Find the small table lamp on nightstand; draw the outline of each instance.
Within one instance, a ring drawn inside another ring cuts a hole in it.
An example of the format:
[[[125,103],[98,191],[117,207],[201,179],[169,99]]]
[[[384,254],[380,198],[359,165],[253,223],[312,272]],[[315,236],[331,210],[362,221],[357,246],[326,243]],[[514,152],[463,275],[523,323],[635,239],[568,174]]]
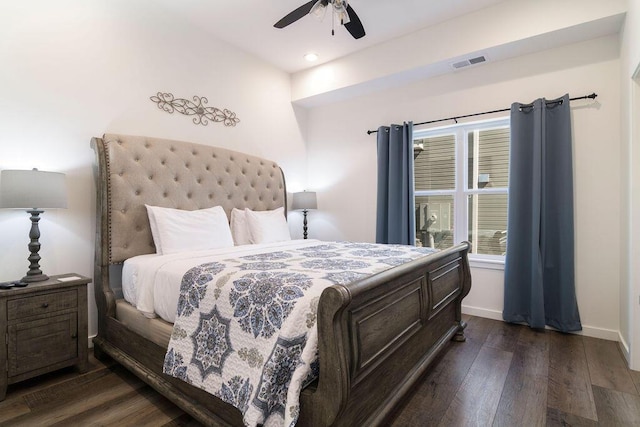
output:
[[[302,210],[304,218],[303,223],[303,235],[304,239],[307,239],[307,213],[309,210],[313,210],[317,209],[317,200],[315,192],[307,191],[301,192],[293,193],[292,210]]]
[[[22,282],[35,282],[47,280],[48,276],[42,273],[39,264],[41,258],[38,253],[40,248],[39,238],[40,234],[38,223],[40,219],[39,215],[44,212],[43,209],[60,208],[67,208],[67,193],[65,175],[57,172],[45,172],[35,169],[31,170],[3,170],[0,174],[0,208],[25,209],[31,216],[30,242],[28,246],[31,254],[28,258],[30,265],[26,276],[22,278]]]

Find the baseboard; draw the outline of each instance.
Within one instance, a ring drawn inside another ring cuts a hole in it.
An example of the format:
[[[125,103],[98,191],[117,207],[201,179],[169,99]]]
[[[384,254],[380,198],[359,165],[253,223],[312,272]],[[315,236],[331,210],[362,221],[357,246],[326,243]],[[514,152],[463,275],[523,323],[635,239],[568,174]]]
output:
[[[501,311],[493,310],[477,307],[462,305],[461,309],[463,314],[466,314],[496,320],[502,321],[503,319]]]
[[[620,334],[619,331],[601,328],[589,326],[583,324],[582,326],[583,330],[575,333],[577,334],[585,336],[613,341],[619,341]]]
[[[623,342],[626,349],[628,360],[628,347],[620,335],[619,331],[601,328],[586,325],[582,324],[582,331],[575,332],[576,334],[613,341]],[[477,307],[462,305],[462,313],[475,316],[501,321],[503,320],[501,311],[493,310]],[[554,328],[546,327],[546,329],[554,330]]]
[[[630,357],[631,357],[630,353],[630,349],[628,344],[625,340],[621,333],[618,333],[618,341],[619,347],[621,351],[627,362],[627,366],[630,366],[631,362]]]

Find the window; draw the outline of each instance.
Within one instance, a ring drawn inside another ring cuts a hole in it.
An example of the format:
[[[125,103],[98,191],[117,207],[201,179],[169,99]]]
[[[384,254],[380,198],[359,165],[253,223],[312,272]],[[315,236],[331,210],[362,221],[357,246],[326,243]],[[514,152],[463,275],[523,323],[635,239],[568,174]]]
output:
[[[507,206],[510,130],[507,118],[414,132],[414,165],[417,244],[443,249],[465,240],[471,241],[473,258],[489,260],[502,260],[506,252]]]

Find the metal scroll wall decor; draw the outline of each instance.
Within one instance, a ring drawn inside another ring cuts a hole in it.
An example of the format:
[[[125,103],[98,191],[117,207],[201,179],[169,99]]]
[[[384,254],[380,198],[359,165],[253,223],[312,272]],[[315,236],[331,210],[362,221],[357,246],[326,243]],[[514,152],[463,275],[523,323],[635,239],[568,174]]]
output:
[[[189,116],[195,116],[192,120],[194,124],[208,125],[209,121],[216,122],[221,122],[226,126],[235,126],[240,120],[236,117],[235,113],[227,109],[222,109],[206,106],[209,100],[205,97],[193,96],[193,101],[182,98],[176,98],[170,93],[158,92],[156,96],[151,96],[150,99],[157,104],[158,108],[170,113],[178,112],[178,113]]]

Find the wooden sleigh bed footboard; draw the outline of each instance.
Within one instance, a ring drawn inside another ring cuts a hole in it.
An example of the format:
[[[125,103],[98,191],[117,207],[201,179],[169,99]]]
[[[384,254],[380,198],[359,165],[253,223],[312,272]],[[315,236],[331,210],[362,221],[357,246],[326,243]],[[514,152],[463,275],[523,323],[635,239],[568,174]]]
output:
[[[302,391],[300,425],[307,426],[370,426],[381,425],[406,398],[407,394],[429,365],[452,338],[460,341],[464,340],[463,331],[466,325],[461,319],[461,301],[470,291],[471,279],[467,256],[469,244],[464,243],[453,248],[411,262],[345,286],[335,285],[325,290],[319,302],[318,317],[320,376],[316,385]]]
[[[93,341],[96,356],[110,356],[204,425],[243,425],[240,410],[205,392],[161,372],[166,348],[136,333],[117,318],[116,302],[122,296],[118,286],[121,262],[131,256],[155,252],[143,204],[162,205],[164,199],[183,200],[194,205],[176,203],[164,206],[191,209],[221,205],[228,211],[232,207],[262,210],[286,206],[286,191],[281,170],[271,162],[227,150],[183,142],[117,135],[107,135],[91,140],[96,153],[97,213],[95,268],[95,295],[98,311],[98,334]],[[324,290],[319,300],[317,315],[319,363],[319,378],[301,392],[298,426],[372,426],[384,424],[398,407],[405,401],[412,387],[451,339],[463,340],[464,323],[461,319],[461,301],[470,291],[471,279],[467,256],[470,244],[463,244],[392,268],[347,285],[334,285]],[[210,182],[202,196],[196,191]],[[265,183],[259,177],[267,175],[272,180]],[[210,162],[224,158],[224,165]]]

